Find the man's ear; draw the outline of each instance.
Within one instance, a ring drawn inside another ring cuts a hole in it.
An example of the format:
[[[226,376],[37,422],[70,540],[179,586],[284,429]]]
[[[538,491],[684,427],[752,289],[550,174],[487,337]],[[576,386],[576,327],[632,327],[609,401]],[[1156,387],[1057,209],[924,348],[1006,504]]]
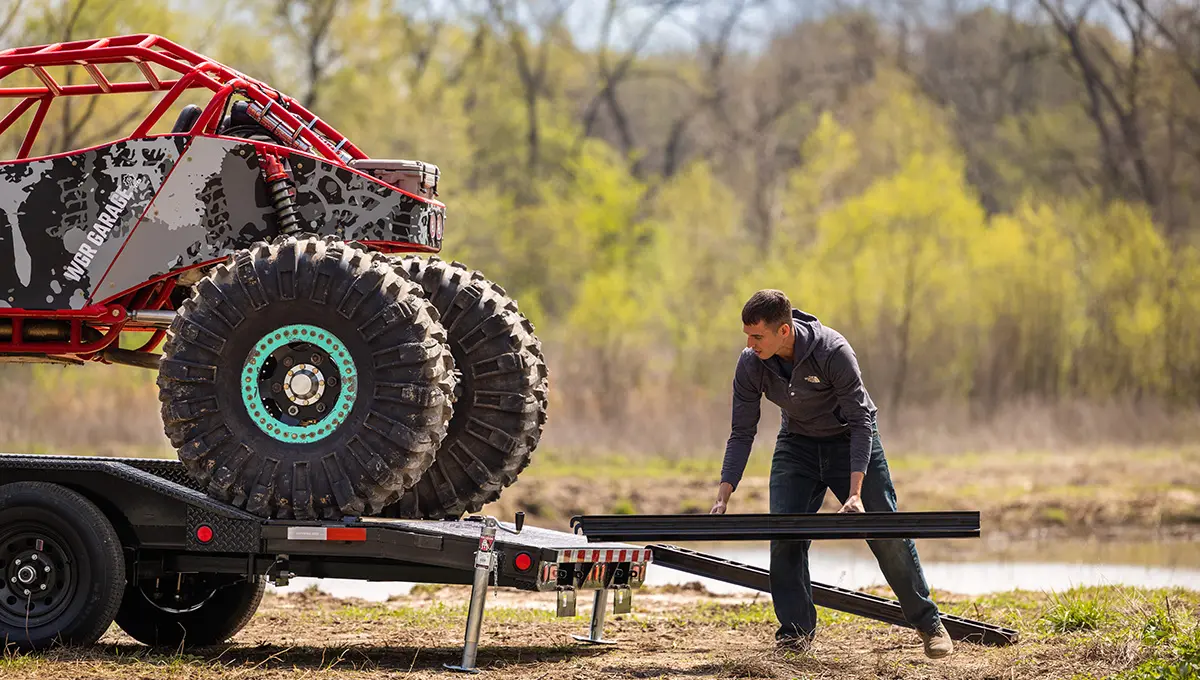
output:
[[[785,324],[781,326],[779,332],[782,336],[787,337],[792,331],[792,327],[790,323],[789,324]]]

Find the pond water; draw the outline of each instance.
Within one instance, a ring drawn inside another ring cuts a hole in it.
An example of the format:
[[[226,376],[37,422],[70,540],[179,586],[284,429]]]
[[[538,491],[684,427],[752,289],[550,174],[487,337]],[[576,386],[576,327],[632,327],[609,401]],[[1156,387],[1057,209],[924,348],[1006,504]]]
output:
[[[1025,542],[994,545],[950,540],[931,542],[916,541],[927,578],[933,590],[973,595],[1017,589],[1060,591],[1076,586],[1099,585],[1125,585],[1145,587],[1182,587],[1200,590],[1200,542],[1172,541],[1104,543],[1088,541]],[[871,552],[861,540],[816,542],[810,550],[810,572],[814,581],[855,590],[885,583]],[[295,578],[286,588],[267,587],[272,592],[296,592],[315,584],[321,590],[335,596],[380,601],[410,592],[412,583],[380,583],[333,579]],[[766,543],[693,543],[679,545],[764,568],[770,563]],[[745,589],[652,564],[647,574],[647,586],[699,582],[714,593],[751,592]],[[554,598],[545,593],[547,604],[552,607]]]

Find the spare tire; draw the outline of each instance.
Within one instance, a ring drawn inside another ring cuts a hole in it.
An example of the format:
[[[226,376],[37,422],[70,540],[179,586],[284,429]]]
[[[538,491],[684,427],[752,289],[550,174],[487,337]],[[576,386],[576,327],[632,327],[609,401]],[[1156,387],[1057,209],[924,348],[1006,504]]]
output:
[[[383,513],[392,517],[435,519],[457,518],[467,512],[475,512],[499,497],[502,489],[514,483],[539,443],[546,418],[548,384],[547,369],[533,327],[504,289],[458,262],[446,262],[437,257],[402,256],[394,259],[396,269],[424,288],[425,297],[437,308],[459,375],[459,389],[448,431],[433,463],[416,484]]]
[[[452,359],[436,311],[416,285],[397,275],[386,257],[328,238],[288,236],[238,252],[199,281],[171,324],[158,379],[165,431],[189,474],[214,497],[264,517],[311,519],[371,514],[416,482],[430,464],[446,433],[454,387]]]

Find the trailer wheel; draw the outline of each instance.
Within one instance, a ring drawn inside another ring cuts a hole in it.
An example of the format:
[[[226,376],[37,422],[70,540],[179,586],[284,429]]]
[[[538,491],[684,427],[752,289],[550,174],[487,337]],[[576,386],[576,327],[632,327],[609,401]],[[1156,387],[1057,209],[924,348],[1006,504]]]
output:
[[[124,632],[139,642],[149,646],[198,647],[226,642],[249,622],[261,602],[266,584],[264,580],[247,581],[245,577],[204,573],[167,574],[159,578],[143,579],[127,585],[115,621]]]
[[[237,252],[194,286],[192,296],[180,306],[164,349],[158,381],[165,431],[188,472],[214,497],[264,517],[311,519],[370,514],[380,511],[387,499],[410,487],[432,462],[451,415],[454,384],[452,359],[435,308],[423,298],[421,288],[395,274],[386,257],[328,237],[287,237]]]
[[[503,488],[514,483],[539,443],[546,417],[548,383],[546,366],[532,326],[503,288],[457,262],[447,262],[435,257],[402,256],[394,259],[395,267],[423,288],[426,296],[439,312],[460,377],[460,388],[449,429],[431,467],[421,477],[417,484],[384,512],[393,517],[436,519],[457,518],[466,512],[475,512],[499,497]]]
[[[118,608],[126,571],[120,540],[106,516],[84,496],[56,484],[37,482],[17,482],[0,486],[0,596],[0,647],[10,644],[24,651],[41,650],[54,644],[83,645],[93,644],[109,627]]]

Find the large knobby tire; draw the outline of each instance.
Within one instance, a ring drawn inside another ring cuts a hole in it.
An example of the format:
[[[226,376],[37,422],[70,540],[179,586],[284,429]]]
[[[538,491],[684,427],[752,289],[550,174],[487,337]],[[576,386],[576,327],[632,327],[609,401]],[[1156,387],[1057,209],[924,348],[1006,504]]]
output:
[[[396,268],[423,287],[426,297],[438,309],[460,377],[459,390],[447,435],[432,464],[417,484],[384,512],[390,516],[431,519],[457,518],[499,498],[503,488],[512,484],[527,465],[540,440],[546,417],[548,383],[546,365],[531,323],[520,313],[516,302],[508,297],[503,288],[457,262],[445,262],[436,257],[403,256],[394,259]]]
[[[284,238],[237,252],[196,284],[171,325],[158,376],[165,431],[188,472],[216,498],[265,517],[311,519],[372,514],[415,482],[432,462],[451,415],[454,384],[452,359],[436,312],[417,286],[395,273],[386,257],[327,237]]]
[[[249,622],[261,602],[266,583],[263,579],[248,580],[244,577],[209,573],[166,574],[159,578],[151,578],[128,584],[115,619],[118,626],[133,639],[150,646],[183,647],[199,647],[226,642]]]
[[[0,486],[0,591],[0,649],[12,644],[22,651],[41,650],[56,644],[87,645],[94,643],[111,625],[121,600],[125,577],[125,563],[119,539],[109,520],[92,502],[76,492],[55,484],[36,482],[17,482]]]

